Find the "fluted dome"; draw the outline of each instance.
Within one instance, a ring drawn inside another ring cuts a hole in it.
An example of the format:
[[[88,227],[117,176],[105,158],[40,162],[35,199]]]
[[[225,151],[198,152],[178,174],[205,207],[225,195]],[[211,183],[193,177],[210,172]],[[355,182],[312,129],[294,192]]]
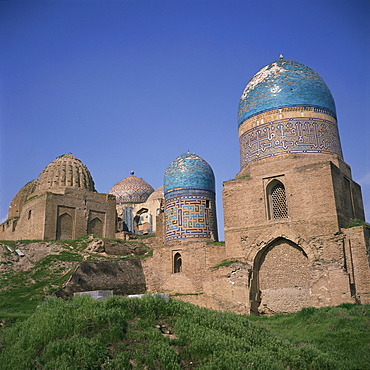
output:
[[[210,166],[207,162],[197,155],[192,153],[186,153],[176,158],[168,167],[165,172],[164,181],[164,193],[179,188],[192,188],[215,191],[215,181],[214,174]]]
[[[90,173],[86,166],[78,159],[70,153],[67,153],[57,158],[44,169],[39,176],[37,182],[38,182],[36,191],[65,187],[79,188],[91,191],[95,191],[94,182]]]
[[[262,112],[285,107],[298,106],[307,106],[317,108],[336,118],[336,112],[334,100],[329,89],[321,77],[310,68],[297,62],[285,60],[279,60],[268,65],[263,68],[250,80],[243,93],[239,102],[238,121],[239,125],[247,119]]]
[[[137,177],[132,174],[132,175],[125,178],[120,181],[116,184],[110,189],[109,193],[115,195],[117,204],[132,203],[144,203],[148,198],[155,190],[145,181],[141,178]]]

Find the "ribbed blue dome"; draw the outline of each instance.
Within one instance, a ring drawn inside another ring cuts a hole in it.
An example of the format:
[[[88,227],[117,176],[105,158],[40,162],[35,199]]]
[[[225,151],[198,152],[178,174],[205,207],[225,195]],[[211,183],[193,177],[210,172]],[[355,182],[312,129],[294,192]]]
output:
[[[165,172],[164,179],[164,190],[165,194],[170,190],[186,188],[191,188],[215,191],[215,181],[214,174],[209,164],[197,155],[192,153],[186,153],[176,158],[168,167]]]
[[[321,77],[310,68],[297,62],[284,60],[280,60],[272,63],[263,68],[250,80],[243,93],[239,102],[238,121],[238,126],[247,119],[255,115],[269,110],[293,106],[307,106],[316,107],[324,111],[335,118],[336,116],[335,102],[329,89]]]

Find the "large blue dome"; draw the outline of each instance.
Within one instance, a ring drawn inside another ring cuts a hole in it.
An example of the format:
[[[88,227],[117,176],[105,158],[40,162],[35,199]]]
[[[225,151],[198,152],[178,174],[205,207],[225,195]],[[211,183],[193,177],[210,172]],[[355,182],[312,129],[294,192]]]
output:
[[[213,171],[208,163],[197,155],[192,153],[186,153],[176,158],[168,167],[165,172],[164,179],[164,191],[165,195],[169,191],[177,189],[188,188],[215,191],[215,180]]]
[[[321,77],[310,68],[297,62],[285,60],[279,60],[268,65],[263,68],[250,80],[243,93],[239,102],[238,121],[238,126],[247,119],[255,115],[269,110],[294,106],[308,106],[318,108],[336,118],[335,102],[329,89]]]

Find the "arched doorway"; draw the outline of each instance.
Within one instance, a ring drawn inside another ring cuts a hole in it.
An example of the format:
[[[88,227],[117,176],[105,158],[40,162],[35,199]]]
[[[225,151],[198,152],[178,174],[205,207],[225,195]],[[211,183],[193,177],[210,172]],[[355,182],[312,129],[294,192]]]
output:
[[[296,244],[284,238],[279,238],[259,252],[256,257],[254,262],[253,275],[251,286],[251,312],[257,314],[265,314],[279,312],[295,312],[309,305],[309,284],[310,278],[308,258],[303,249]]]
[[[93,218],[88,224],[88,234],[90,235],[92,234],[96,236],[103,237],[103,225],[102,221],[98,218]]]
[[[72,229],[73,227],[72,222],[72,218],[69,214],[65,213],[58,217],[57,221],[56,240],[68,240],[72,239],[73,230]]]

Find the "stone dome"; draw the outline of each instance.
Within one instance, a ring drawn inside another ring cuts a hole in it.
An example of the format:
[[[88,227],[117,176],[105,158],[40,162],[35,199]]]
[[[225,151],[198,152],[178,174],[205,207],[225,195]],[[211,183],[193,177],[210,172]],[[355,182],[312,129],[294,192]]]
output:
[[[110,189],[109,193],[115,195],[117,204],[130,203],[144,203],[148,198],[155,190],[145,181],[141,178],[137,177],[133,175],[133,174],[123,179],[116,184]]]
[[[67,153],[58,157],[45,168],[38,177],[36,191],[40,191],[57,188],[66,187],[77,188],[92,191],[96,191],[92,177],[90,172],[84,164],[71,153]]]
[[[164,181],[164,193],[177,189],[189,188],[207,190],[215,192],[215,179],[213,171],[209,164],[199,156],[193,153],[186,153],[176,158],[168,167],[165,172]]]
[[[163,185],[157,189],[148,197],[147,202],[148,202],[160,199],[164,199],[164,187]]]
[[[248,83],[240,99],[238,114],[238,126],[247,119],[257,114],[267,111],[284,107],[299,106],[307,106],[317,108],[336,118],[336,112],[334,99],[329,89],[321,77],[310,68],[303,64],[294,61],[282,60],[278,60],[262,68]]]

